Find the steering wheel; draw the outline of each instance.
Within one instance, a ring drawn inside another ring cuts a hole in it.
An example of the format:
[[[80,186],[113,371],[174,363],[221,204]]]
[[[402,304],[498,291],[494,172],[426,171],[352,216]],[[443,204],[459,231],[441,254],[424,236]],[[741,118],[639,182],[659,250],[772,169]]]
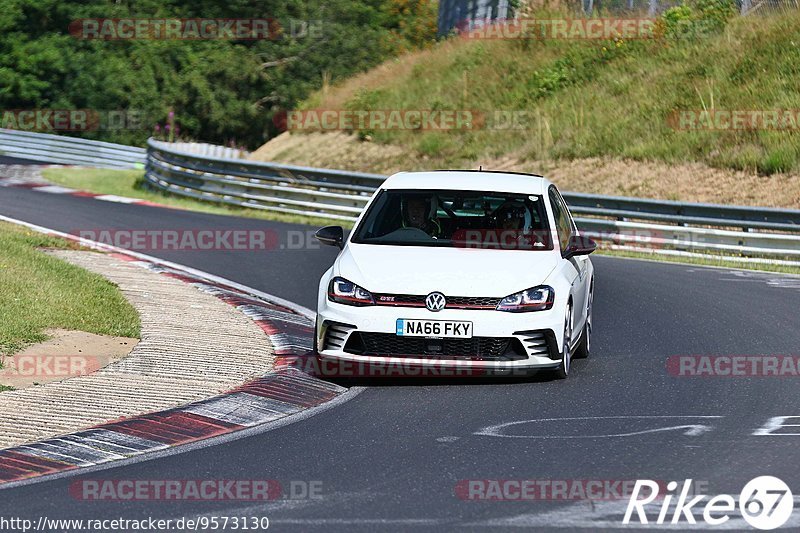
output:
[[[405,239],[412,240],[431,240],[433,237],[421,229],[413,227],[404,227],[393,231],[383,237],[388,240],[392,240],[397,239],[401,240]]]

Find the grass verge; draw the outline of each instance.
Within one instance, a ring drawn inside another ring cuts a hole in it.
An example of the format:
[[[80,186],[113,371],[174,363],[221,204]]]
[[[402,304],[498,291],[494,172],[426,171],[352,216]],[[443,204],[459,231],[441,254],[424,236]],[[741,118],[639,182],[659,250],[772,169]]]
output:
[[[342,221],[332,221],[327,219],[288,214],[231,206],[227,206],[179,196],[150,189],[144,180],[144,172],[139,170],[90,169],[81,168],[51,168],[43,170],[43,177],[50,182],[67,187],[95,193],[130,197],[187,210],[220,215],[244,217],[291,223],[322,226],[334,224],[349,226]]]
[[[0,223],[0,250],[4,251],[0,259],[0,355],[10,355],[31,344],[46,340],[45,329],[60,328],[113,336],[140,337],[140,317],[133,307],[123,296],[118,287],[101,276],[90,272],[44,253],[38,248],[71,248],[72,244],[56,238],[50,237],[7,223]]]
[[[711,256],[707,257],[674,256],[624,250],[615,250],[604,248],[600,248],[592,255],[599,255],[615,257],[620,257],[672,263],[744,270],[770,272],[800,275],[800,267],[796,267],[785,265],[760,264],[719,259]]]

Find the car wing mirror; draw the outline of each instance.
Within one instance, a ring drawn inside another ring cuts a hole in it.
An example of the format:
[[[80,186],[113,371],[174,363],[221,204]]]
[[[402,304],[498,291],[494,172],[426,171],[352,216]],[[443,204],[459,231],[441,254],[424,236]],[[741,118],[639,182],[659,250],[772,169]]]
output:
[[[567,245],[562,254],[565,259],[575,256],[590,254],[596,250],[597,246],[596,242],[586,236],[574,235],[570,237]]]
[[[343,248],[344,232],[342,226],[326,226],[316,231],[315,236],[322,244],[333,246],[336,246],[341,249]]]

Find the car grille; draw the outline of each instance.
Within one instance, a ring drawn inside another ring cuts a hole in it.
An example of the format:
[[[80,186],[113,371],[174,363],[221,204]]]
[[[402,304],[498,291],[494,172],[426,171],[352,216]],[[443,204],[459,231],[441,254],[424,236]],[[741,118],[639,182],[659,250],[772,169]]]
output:
[[[362,355],[381,357],[395,357],[400,356],[420,358],[484,361],[508,361],[528,358],[517,339],[509,338],[475,337],[468,339],[428,339],[420,337],[406,337],[388,333],[358,332],[352,334],[345,347],[346,352]]]
[[[446,308],[451,309],[495,309],[503,298],[491,297],[474,297],[452,296],[445,296],[446,300]],[[381,305],[403,307],[425,307],[425,300],[427,295],[382,294],[374,294],[376,304]]]

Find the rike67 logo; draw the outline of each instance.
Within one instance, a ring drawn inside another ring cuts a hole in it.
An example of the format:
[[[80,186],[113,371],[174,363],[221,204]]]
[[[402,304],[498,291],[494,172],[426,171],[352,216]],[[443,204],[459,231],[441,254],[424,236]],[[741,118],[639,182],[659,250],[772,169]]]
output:
[[[733,495],[723,494],[712,497],[692,494],[692,480],[687,478],[681,487],[677,481],[671,481],[666,486],[667,492],[661,495],[660,490],[664,485],[652,480],[637,480],[630,498],[623,520],[623,524],[630,524],[633,517],[633,523],[662,525],[666,523],[679,524],[684,520],[689,524],[697,524],[695,513],[701,513],[701,520],[710,526],[721,526],[739,514],[752,527],[761,530],[771,530],[782,526],[788,521],[793,511],[794,499],[789,487],[782,480],[772,476],[760,476],[748,482],[741,491],[737,501]],[[654,521],[652,515],[657,509],[659,513]],[[644,508],[650,506],[650,517]]]

